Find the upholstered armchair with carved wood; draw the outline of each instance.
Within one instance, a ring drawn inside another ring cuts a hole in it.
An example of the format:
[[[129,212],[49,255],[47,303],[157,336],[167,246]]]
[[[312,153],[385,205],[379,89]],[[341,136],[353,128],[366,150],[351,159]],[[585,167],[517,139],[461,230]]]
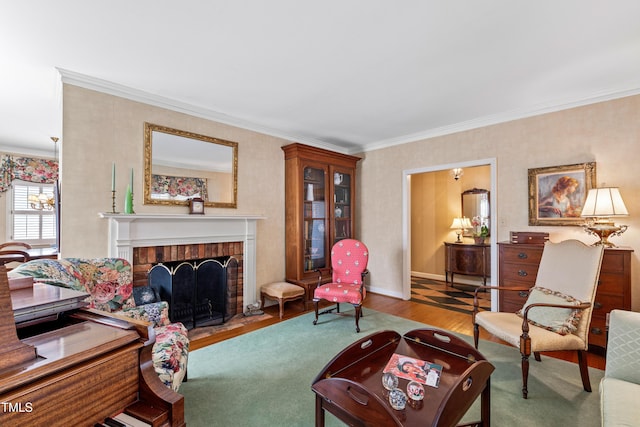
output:
[[[317,325],[319,314],[331,313],[334,309],[340,314],[340,303],[348,303],[353,305],[355,309],[355,315],[356,331],[360,333],[359,320],[362,315],[362,303],[366,295],[366,290],[364,284],[364,278],[368,272],[367,268],[369,251],[366,246],[360,241],[353,239],[344,239],[335,243],[331,251],[332,279],[331,283],[321,284],[322,277],[319,278],[319,283],[314,292],[315,320],[312,324]],[[322,299],[336,304],[336,307],[319,313],[319,303]]]
[[[521,355],[522,381],[522,395],[526,400],[528,392],[529,356],[533,353],[536,361],[541,361],[540,352],[567,351],[576,351],[584,390],[591,392],[587,360],[588,338],[589,328],[603,254],[603,246],[589,246],[577,240],[566,240],[558,243],[547,242],[544,247],[534,287],[530,288],[516,285],[500,287],[480,286],[475,291],[473,318],[475,347],[478,348],[479,336],[479,327],[515,347],[519,348]],[[495,289],[501,292],[528,292],[528,298],[522,309],[515,313],[479,311],[478,292],[487,289]]]
[[[69,288],[89,293],[89,307],[99,310],[149,322],[153,325],[155,340],[152,351],[152,358],[155,370],[165,385],[177,391],[185,376],[188,358],[189,342],[187,329],[180,323],[170,323],[167,302],[159,301],[153,293],[135,292],[139,302],[137,305],[134,296],[131,265],[127,260],[118,258],[98,258],[92,259],[67,258],[57,260],[45,259],[33,260],[23,264],[9,272],[9,277],[31,276],[35,281]]]

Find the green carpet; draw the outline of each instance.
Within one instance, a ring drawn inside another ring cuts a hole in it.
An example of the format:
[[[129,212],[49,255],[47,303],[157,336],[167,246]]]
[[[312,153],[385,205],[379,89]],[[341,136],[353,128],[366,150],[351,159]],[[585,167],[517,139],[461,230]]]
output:
[[[311,390],[311,383],[317,374],[337,353],[350,344],[374,332],[387,329],[402,333],[428,325],[366,309],[360,322],[361,332],[357,335],[351,310],[344,316],[324,315],[316,326],[312,325],[313,314],[307,314],[189,353],[188,382],[182,384],[180,391],[185,397],[185,418],[189,427],[208,426],[314,426],[315,395]],[[504,345],[482,341],[479,349],[496,368],[491,377],[491,425],[500,427],[521,426],[600,426],[598,385],[604,371],[590,368],[593,393],[583,392],[578,365],[544,356],[541,363],[532,359],[529,378],[529,400],[521,399],[521,380],[520,357],[517,349]],[[479,405],[475,404],[463,420],[473,421],[479,419]],[[345,425],[327,413],[326,426],[340,426]],[[472,337],[464,337],[468,342],[472,342]]]

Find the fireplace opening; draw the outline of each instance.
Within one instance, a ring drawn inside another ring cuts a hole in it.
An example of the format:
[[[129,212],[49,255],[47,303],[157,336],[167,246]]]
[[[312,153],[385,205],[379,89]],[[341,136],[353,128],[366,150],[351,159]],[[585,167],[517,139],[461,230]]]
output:
[[[197,327],[215,325],[224,323],[237,314],[238,282],[238,261],[233,255],[213,258],[184,261],[163,262],[153,265],[147,275],[148,284],[157,291],[161,299],[169,303],[169,317],[172,322],[182,322],[188,330]]]

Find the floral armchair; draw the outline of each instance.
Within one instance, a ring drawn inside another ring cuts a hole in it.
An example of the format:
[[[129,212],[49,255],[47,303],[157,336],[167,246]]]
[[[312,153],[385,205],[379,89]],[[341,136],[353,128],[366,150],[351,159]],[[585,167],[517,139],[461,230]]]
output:
[[[9,272],[9,277],[30,276],[36,281],[86,292],[90,294],[89,307],[108,312],[115,313],[139,320],[144,320],[152,323],[156,337],[152,352],[154,368],[165,385],[177,391],[185,376],[188,358],[189,342],[187,329],[180,323],[171,323],[168,314],[168,303],[163,301],[137,305],[134,298],[131,265],[127,260],[118,258],[98,258],[92,259],[67,258],[58,260],[44,259],[28,261]],[[144,303],[144,295],[140,298]]]

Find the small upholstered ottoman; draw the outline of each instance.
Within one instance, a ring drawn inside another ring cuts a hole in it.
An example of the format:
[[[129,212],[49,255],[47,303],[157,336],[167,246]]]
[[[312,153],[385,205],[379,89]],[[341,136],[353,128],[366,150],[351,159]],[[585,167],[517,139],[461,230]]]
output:
[[[264,307],[265,302],[265,298],[267,298],[278,301],[279,305],[279,315],[281,320],[283,316],[284,304],[285,302],[300,299],[304,312],[305,306],[305,289],[300,286],[285,282],[276,282],[261,286],[261,299],[262,307]]]

